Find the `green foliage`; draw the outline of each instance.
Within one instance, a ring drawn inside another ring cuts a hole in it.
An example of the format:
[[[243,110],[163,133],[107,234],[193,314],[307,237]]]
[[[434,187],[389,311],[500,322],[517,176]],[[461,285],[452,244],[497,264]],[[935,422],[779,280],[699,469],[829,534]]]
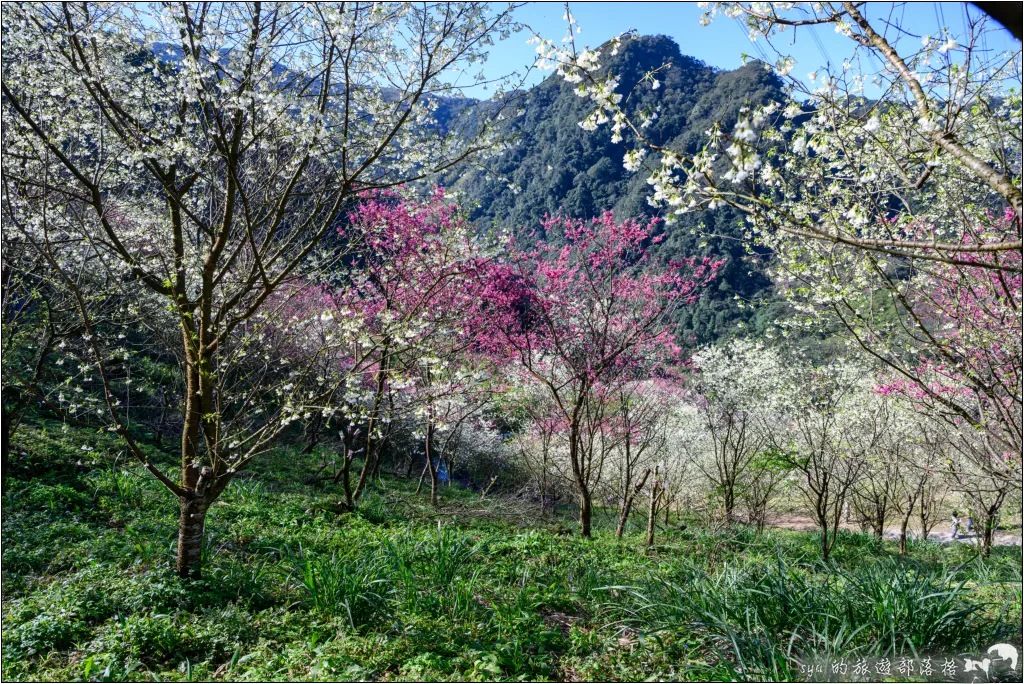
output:
[[[231,485],[228,494],[228,501],[232,503],[239,503],[257,508],[265,506],[270,500],[270,495],[264,483],[257,480],[248,480],[237,479]]]
[[[781,473],[787,472],[791,467],[793,456],[792,454],[775,447],[767,447],[753,457],[752,465],[755,469]]]
[[[516,502],[446,487],[441,510],[414,496],[415,482],[387,479],[369,493],[372,512],[337,513],[338,490],[301,484],[319,458],[281,447],[244,480],[235,481],[209,514],[203,578],[181,581],[172,570],[176,501],[160,489],[134,481],[131,468],[114,463],[118,452],[98,452],[94,466],[66,469],[67,453],[54,452],[51,469],[28,480],[13,479],[3,502],[3,678],[10,679],[87,680],[476,680],[801,679],[800,658],[843,653],[973,652],[999,641],[1020,642],[1021,560],[1017,548],[997,548],[990,559],[979,559],[968,545],[913,544],[909,560],[898,556],[894,543],[844,532],[829,563],[820,563],[815,535],[781,530],[666,528],[657,547],[647,550],[640,536],[614,538],[615,515],[598,511],[593,540],[562,532],[573,525],[573,507],[561,507],[553,520],[513,517]],[[71,430],[60,443],[70,448],[88,436]],[[40,429],[29,425],[24,438],[38,444]]]
[[[149,489],[148,485],[151,481],[149,475],[136,468],[126,467],[115,462],[108,467],[99,470],[93,479],[96,483],[96,498],[102,494],[111,494],[124,503],[131,506],[138,506]]]

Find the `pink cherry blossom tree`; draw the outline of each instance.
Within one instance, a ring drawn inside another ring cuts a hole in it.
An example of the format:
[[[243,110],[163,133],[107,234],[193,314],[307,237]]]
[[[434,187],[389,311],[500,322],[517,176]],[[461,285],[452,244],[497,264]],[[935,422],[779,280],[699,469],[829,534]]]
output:
[[[323,372],[317,377],[333,383],[339,393],[333,396],[341,437],[342,452],[340,466],[332,479],[343,484],[348,507],[354,507],[380,462],[381,452],[392,424],[400,417],[425,417],[428,441],[439,424],[447,427],[458,406],[480,405],[467,397],[472,394],[471,379],[480,377],[480,369],[468,370],[468,351],[474,340],[466,322],[474,305],[474,292],[487,261],[483,244],[439,188],[419,201],[392,191],[363,197],[338,235],[352,255],[340,274],[325,274],[324,284],[314,288],[321,296],[305,297],[303,316],[311,322],[305,342],[334,340],[339,351],[329,358],[321,357]],[[354,459],[361,455],[364,461],[356,479],[351,471]],[[436,493],[436,472],[431,475]]]
[[[595,447],[595,416],[605,415],[601,406],[618,383],[655,375],[678,361],[680,350],[668,328],[673,312],[696,301],[701,287],[712,279],[722,262],[709,259],[678,258],[661,271],[648,262],[648,246],[657,241],[656,222],[618,221],[608,212],[590,221],[551,217],[542,224],[546,236],[562,235],[564,243],[542,242],[528,249],[509,243],[508,257],[489,270],[481,309],[488,316],[487,337],[480,343],[505,359],[526,379],[541,386],[551,398],[556,416],[563,424],[569,464],[579,502],[581,535],[591,535],[592,495],[600,475],[600,449]]]
[[[896,393],[915,401],[921,409],[951,424],[966,423],[989,433],[991,458],[1009,462],[1018,469],[1022,445],[1022,362],[1021,319],[1022,291],[1021,256],[1020,252],[991,254],[967,252],[957,255],[958,264],[942,264],[919,270],[894,287],[895,299],[905,313],[904,336],[914,356],[902,363],[894,349],[887,354],[876,351],[889,368],[893,378],[879,387],[881,393]],[[1000,218],[985,214],[978,232],[1003,232],[1016,222],[1014,212],[1008,208]],[[862,341],[873,351],[882,340],[876,330],[863,325]],[[977,241],[977,233],[966,233],[960,238],[965,244]]]
[[[981,519],[983,547],[989,549],[996,519],[1009,490],[1020,487],[1022,441],[1022,394],[1024,353],[1022,347],[1022,264],[1020,252],[966,252],[956,254],[956,263],[942,263],[924,268],[890,287],[903,313],[904,339],[912,355],[899,355],[874,327],[860,326],[858,340],[886,364],[888,371],[876,390],[883,394],[899,396],[924,417],[944,428],[950,457],[948,465],[953,487],[967,496]],[[967,231],[959,238],[965,245],[983,243],[988,235],[1005,233],[1017,223],[1013,209],[1007,209],[1000,215],[982,214],[972,231]]]

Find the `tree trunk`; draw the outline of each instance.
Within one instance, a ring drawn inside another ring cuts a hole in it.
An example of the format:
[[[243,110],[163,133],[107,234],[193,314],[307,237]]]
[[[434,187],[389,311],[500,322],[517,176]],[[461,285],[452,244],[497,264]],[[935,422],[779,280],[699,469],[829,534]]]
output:
[[[923,496],[923,480],[920,480],[918,485],[913,491],[912,496],[908,496],[905,500],[907,505],[903,515],[901,526],[900,539],[900,551],[901,555],[907,555],[908,538],[908,532],[909,522],[914,512],[915,505],[919,497]]]
[[[631,496],[627,496],[622,505],[616,530],[616,537],[621,539],[624,533],[624,529],[631,511],[633,501]]]
[[[579,516],[581,528],[581,536],[589,538],[591,535],[592,501],[580,454],[580,437],[579,416],[580,406],[578,402],[569,421],[569,456],[579,497]]]
[[[650,472],[649,467],[644,473],[631,492],[627,490],[621,510],[618,525],[616,531],[616,537],[622,538],[624,531],[635,497],[642,489]]]
[[[373,403],[366,430],[364,461],[353,495],[354,500],[358,500],[365,486],[368,474],[373,470],[373,461],[376,454],[373,442],[373,433],[384,396],[388,372],[390,340],[385,339],[383,346],[380,367],[377,372]]]
[[[199,472],[192,466],[198,459],[200,430],[203,411],[201,392],[202,387],[200,379],[199,363],[190,347],[192,341],[186,337],[186,352],[189,358],[186,359],[186,394],[184,418],[184,423],[182,432],[181,449],[182,482],[185,489],[191,489],[198,480]]]
[[[351,424],[348,429],[343,433],[341,439],[343,452],[341,462],[341,469],[332,477],[332,482],[336,484],[340,481],[342,484],[346,499],[346,506],[349,511],[354,511],[355,507],[355,495],[351,483],[351,464],[355,454],[352,450],[359,433]]]
[[[343,459],[341,478],[346,499],[346,505],[349,512],[354,511],[354,498],[350,475],[351,473],[351,461],[346,449],[346,453]]]
[[[358,499],[361,495],[364,489],[370,473],[372,469],[373,451],[372,439],[370,430],[368,430],[365,441],[364,454],[364,462],[359,474],[354,491],[354,498]],[[372,431],[373,422],[371,418],[370,425]]]
[[[415,465],[415,453],[411,453],[409,457],[407,468],[405,475],[405,479],[410,479]]]
[[[982,555],[987,558],[991,553],[994,540],[995,526],[995,517],[986,517],[982,539]]]
[[[183,480],[188,495],[179,497],[179,527],[178,548],[176,558],[176,569],[181,578],[191,577],[198,579],[201,575],[201,564],[204,539],[205,521],[209,508],[229,484],[231,477],[228,473],[217,477],[212,467],[204,466],[201,471],[191,467],[185,471]]]
[[[654,542],[656,520],[657,508],[657,502],[659,497],[658,488],[660,486],[656,478],[652,484],[652,488],[649,506],[646,541],[647,546],[652,546]]]
[[[199,498],[188,498],[182,497],[179,501],[180,509],[178,543],[176,562],[176,567],[179,577],[184,578],[190,577],[197,578],[201,577],[201,560],[206,511],[203,500]]]
[[[931,508],[923,490],[922,491],[919,509],[919,518],[921,525],[921,541],[927,541],[931,527]]]
[[[202,496],[194,497],[183,497],[179,499],[180,512],[178,542],[176,561],[176,569],[180,578],[194,577],[198,579],[201,575],[200,565],[202,558],[202,551],[205,521],[207,511],[206,502]]]
[[[431,505],[436,507],[438,504],[438,468],[440,465],[440,458],[438,461],[438,467],[434,467],[433,459],[430,453],[430,444],[433,433],[433,426],[431,423],[428,427],[426,439],[426,448],[428,460],[428,471],[431,481],[431,490],[430,495],[431,501]]]
[[[735,497],[734,488],[731,484],[728,484],[723,487],[723,500],[726,525],[733,525],[734,519]]]
[[[899,553],[905,556],[908,552],[908,530],[909,520],[911,516],[909,509],[908,512],[903,518],[901,524],[899,543]]]
[[[429,464],[425,464],[420,476],[417,487],[414,494],[418,496],[422,489],[422,486],[428,470]]]
[[[199,373],[204,361],[196,353],[186,329],[186,402],[181,447],[181,482],[188,495],[179,497],[179,531],[176,558],[176,569],[180,578],[199,577],[206,507],[202,491],[205,487],[204,479],[210,469],[204,467],[202,474],[197,466],[199,461],[199,444],[202,416],[206,408],[204,391],[208,392]]]
[[[545,442],[542,446],[542,467],[540,488],[541,504],[541,516],[545,518],[547,511],[547,452],[548,446]]]
[[[427,469],[430,479],[430,497],[431,505],[436,507],[438,504],[437,494],[438,474],[433,462],[433,457],[431,453],[431,441],[434,429],[433,423],[428,421],[425,442],[425,449],[427,464]]]
[[[832,547],[829,533],[830,527],[827,509],[820,494],[818,496],[818,503],[816,507],[816,515],[820,530],[821,536],[821,544],[822,560],[827,561],[829,557]],[[838,531],[838,519],[836,529],[833,533],[833,540]]]
[[[1006,493],[1004,491],[999,493],[994,503],[989,507],[981,510],[985,517],[983,524],[984,526],[981,538],[982,544],[981,554],[987,558],[991,553],[994,541],[994,537],[998,522],[998,518]]]
[[[382,448],[385,444],[386,436],[382,436],[382,438],[378,444],[374,456],[374,461],[372,470],[370,474],[370,479],[378,481],[380,476],[380,471],[384,455],[382,452]]]
[[[591,537],[592,503],[589,491],[581,490],[579,494],[580,502],[579,518],[581,527],[581,535],[588,538]]]

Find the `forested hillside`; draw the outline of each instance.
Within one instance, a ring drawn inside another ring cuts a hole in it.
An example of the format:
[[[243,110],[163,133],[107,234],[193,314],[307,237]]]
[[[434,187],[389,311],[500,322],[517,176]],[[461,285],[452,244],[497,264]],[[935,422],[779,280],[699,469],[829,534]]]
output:
[[[551,77],[524,94],[521,100],[522,114],[508,122],[517,143],[512,149],[483,168],[465,167],[445,181],[464,195],[471,216],[479,224],[493,223],[525,233],[539,228],[543,215],[560,213],[575,218],[592,218],[611,208],[619,219],[660,214],[645,201],[650,191],[645,174],[628,173],[621,162],[627,147],[610,141],[609,136],[592,134],[578,125],[593,109],[561,78]],[[619,77],[627,111],[634,114],[648,109],[658,116],[645,132],[653,143],[691,154],[706,141],[705,131],[716,121],[731,129],[741,106],[783,99],[780,80],[757,61],[734,71],[720,71],[684,54],[673,40],[664,36],[642,36],[626,40],[607,68]],[[674,224],[665,226],[666,238],[652,253],[659,260],[684,255],[713,256],[728,258],[716,284],[697,305],[680,313],[678,333],[683,341],[705,343],[740,332],[740,321],[754,328],[755,335],[778,311],[779,304],[740,307],[735,295],[750,303],[770,296],[770,284],[760,259],[748,256],[739,215],[729,207],[684,216]],[[640,82],[646,72],[663,65],[657,90],[647,81],[628,93],[629,84]]]

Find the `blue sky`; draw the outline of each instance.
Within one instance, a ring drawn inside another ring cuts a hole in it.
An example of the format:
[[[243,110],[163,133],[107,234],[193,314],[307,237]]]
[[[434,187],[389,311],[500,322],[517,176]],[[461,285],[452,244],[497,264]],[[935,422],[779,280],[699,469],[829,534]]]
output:
[[[637,29],[642,35],[663,34],[672,37],[680,46],[682,53],[695,57],[714,67],[732,69],[741,66],[743,53],[759,58],[758,48],[747,39],[747,32],[736,21],[720,15],[709,27],[700,27],[699,20],[703,12],[694,2],[572,2],[569,6],[583,31],[577,37],[577,45],[597,46],[628,28]],[[902,39],[912,41],[919,49],[921,35],[939,36],[944,25],[953,35],[964,31],[966,11],[973,17],[981,16],[980,10],[961,2],[877,3],[869,3],[869,18],[876,19],[892,15],[910,35]],[[820,28],[801,28],[791,46],[792,31],[775,43],[798,61],[793,74],[802,77],[829,62],[839,63],[852,52],[853,43],[828,26]],[[531,34],[523,32],[493,46],[484,73],[488,78],[496,78],[513,71],[525,72],[535,57],[535,46],[525,44]],[[515,17],[545,37],[558,41],[565,35],[564,4],[559,2],[540,2],[529,4],[516,12]],[[1020,44],[1009,32],[1001,28],[987,37],[989,49],[999,51],[1019,48]],[[466,94],[475,97],[488,97],[492,92],[476,85],[466,89]],[[533,72],[526,85],[534,85],[552,72]],[[760,46],[773,56],[772,50],[761,42]]]

